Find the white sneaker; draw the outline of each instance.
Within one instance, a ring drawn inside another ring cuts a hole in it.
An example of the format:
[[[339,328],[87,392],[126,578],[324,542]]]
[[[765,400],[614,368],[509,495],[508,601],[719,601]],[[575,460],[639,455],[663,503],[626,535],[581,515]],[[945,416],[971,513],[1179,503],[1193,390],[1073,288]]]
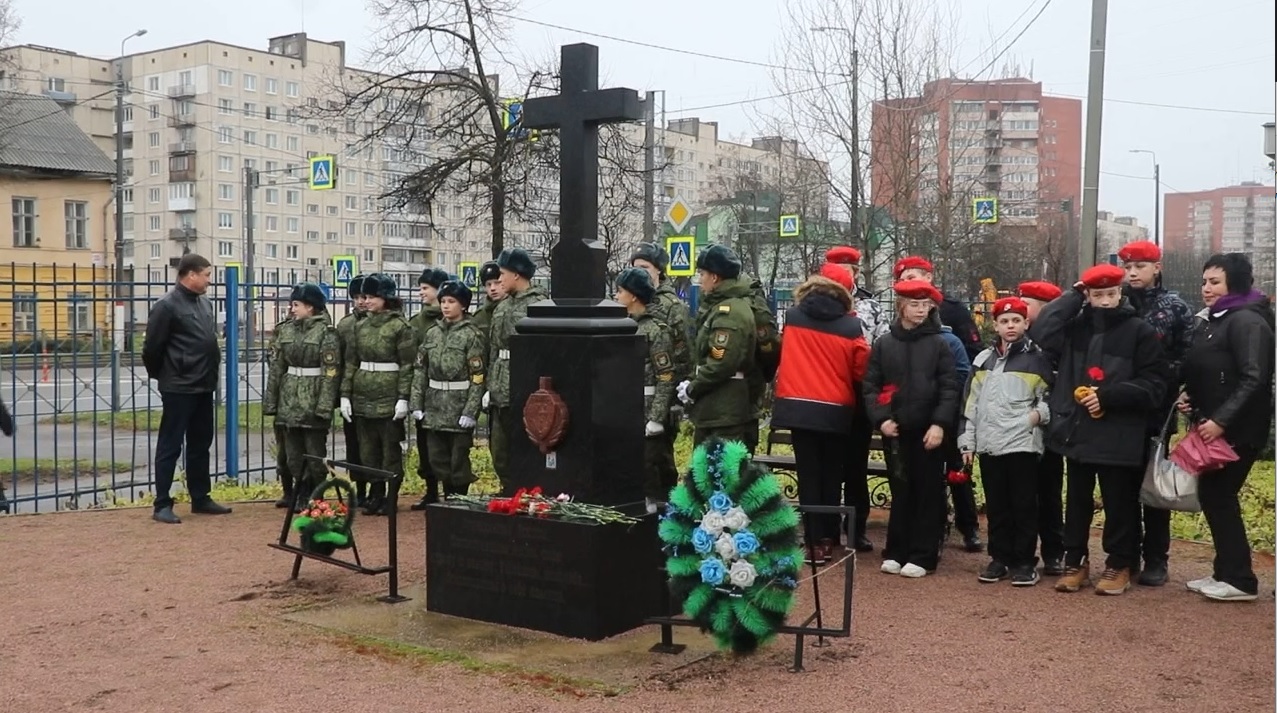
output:
[[[926,569],[913,563],[909,563],[900,568],[899,573],[902,576],[910,578],[919,578],[924,577],[928,574]]]
[[[1217,582],[1201,588],[1200,593],[1207,598],[1216,601],[1253,601],[1257,599],[1257,594],[1249,594],[1225,582]]]
[[[1211,576],[1206,577],[1186,582],[1186,587],[1190,592],[1201,593],[1205,587],[1216,584],[1218,582]]]
[[[902,565],[898,562],[894,560],[884,560],[881,566],[881,572],[888,574],[900,574],[902,570]]]

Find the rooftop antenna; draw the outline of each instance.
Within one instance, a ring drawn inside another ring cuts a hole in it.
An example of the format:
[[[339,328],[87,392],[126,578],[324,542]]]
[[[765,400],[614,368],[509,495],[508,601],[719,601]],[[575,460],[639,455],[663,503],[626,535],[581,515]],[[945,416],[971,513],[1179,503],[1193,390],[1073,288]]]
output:
[[[305,0],[298,0],[300,8],[300,18],[301,32],[305,33]]]

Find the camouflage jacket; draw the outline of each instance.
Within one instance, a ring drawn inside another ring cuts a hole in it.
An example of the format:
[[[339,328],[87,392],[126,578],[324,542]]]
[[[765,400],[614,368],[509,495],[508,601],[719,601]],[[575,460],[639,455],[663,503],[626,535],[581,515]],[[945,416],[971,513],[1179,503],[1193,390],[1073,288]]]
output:
[[[369,313],[357,322],[352,337],[345,347],[341,394],[351,400],[354,416],[370,418],[389,418],[393,416],[396,401],[409,399],[417,346],[415,335],[407,320],[397,310]]]
[[[436,304],[425,304],[421,308],[413,317],[408,320],[413,329],[419,344],[420,344],[426,333],[442,316],[441,308]]]
[[[275,423],[285,427],[327,429],[332,426],[333,404],[337,401],[340,378],[340,340],[327,313],[322,313],[300,320],[287,320],[277,326],[271,345],[266,392],[263,397],[263,412],[275,416]]]
[[[418,351],[410,402],[412,409],[425,412],[420,426],[428,430],[460,432],[464,430],[457,424],[462,415],[477,419],[485,386],[485,348],[483,336],[467,317],[454,323],[441,320],[428,330]]]
[[[493,313],[488,342],[488,376],[490,396],[490,405],[494,407],[508,407],[510,403],[509,360],[509,339],[515,332],[515,325],[527,314],[528,306],[548,298],[545,292],[534,285],[525,291],[515,294],[511,294],[497,303]]]
[[[645,337],[647,344],[644,366],[644,404],[647,421],[660,423],[668,426],[675,387],[675,367],[672,355],[672,343],[669,327],[650,313],[645,312],[633,318],[638,325],[637,333]]]
[[[1194,320],[1193,312],[1179,295],[1160,286],[1143,289],[1135,289],[1128,286],[1123,290],[1142,320],[1153,327],[1168,356],[1174,374],[1178,376],[1183,361],[1191,345]]]
[[[345,316],[340,319],[336,325],[336,329],[340,344],[339,351],[339,357],[342,363],[340,367],[343,379],[345,372],[345,357],[347,345],[353,340],[354,331],[359,321],[367,314],[363,311],[357,310],[352,306]],[[334,408],[338,407],[339,401],[335,400]],[[338,400],[340,397],[340,381],[339,387]]]
[[[751,300],[751,289],[747,282],[726,280],[703,298],[696,338],[691,352],[696,368],[688,390],[693,402],[689,409],[689,415],[696,427],[707,428],[733,426],[750,422],[756,418],[756,409],[747,376],[755,370],[754,362],[756,329]]]
[[[500,302],[500,300],[485,299],[483,304],[470,318],[471,324],[479,329],[485,341],[485,350],[490,336],[490,330],[495,309]]]
[[[890,330],[891,320],[883,315],[881,306],[874,294],[861,287],[857,286],[853,292],[854,308],[855,314],[862,324],[864,336],[871,346],[875,340]]]
[[[672,345],[672,356],[674,364],[674,378],[676,383],[690,378],[692,369],[690,352],[691,326],[691,317],[687,306],[668,282],[663,282],[657,289],[655,298],[648,307],[648,313],[669,328]]]

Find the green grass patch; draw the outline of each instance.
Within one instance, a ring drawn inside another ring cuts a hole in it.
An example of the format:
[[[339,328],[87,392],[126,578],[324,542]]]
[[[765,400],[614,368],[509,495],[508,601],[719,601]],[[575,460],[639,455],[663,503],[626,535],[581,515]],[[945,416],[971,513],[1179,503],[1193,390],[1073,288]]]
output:
[[[85,478],[101,477],[134,471],[134,465],[126,462],[96,461],[89,459],[51,458],[0,458],[0,483],[11,483],[15,477],[18,482],[28,482],[37,481],[41,483],[52,482],[58,479]]]

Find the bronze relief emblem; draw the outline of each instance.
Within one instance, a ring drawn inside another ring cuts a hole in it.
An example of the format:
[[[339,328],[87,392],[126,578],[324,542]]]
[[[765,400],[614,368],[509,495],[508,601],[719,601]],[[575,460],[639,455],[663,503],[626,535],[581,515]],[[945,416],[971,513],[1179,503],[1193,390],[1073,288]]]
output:
[[[543,455],[550,453],[562,442],[569,424],[569,411],[565,402],[553,387],[552,377],[539,377],[539,389],[528,397],[523,410],[523,423],[528,437]]]

